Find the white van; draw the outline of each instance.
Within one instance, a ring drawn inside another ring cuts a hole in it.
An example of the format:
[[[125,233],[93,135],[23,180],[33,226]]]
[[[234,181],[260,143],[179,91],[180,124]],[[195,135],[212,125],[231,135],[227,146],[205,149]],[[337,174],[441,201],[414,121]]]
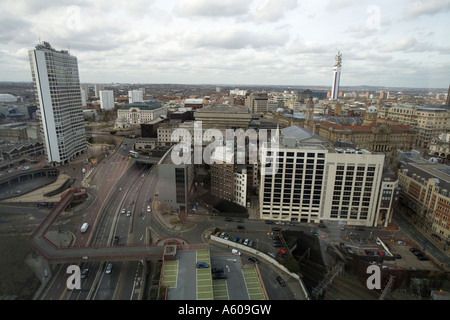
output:
[[[241,251],[240,253],[237,249],[232,249],[232,254],[239,255],[241,255]]]
[[[87,223],[83,223],[83,224],[80,229],[80,230],[82,233],[86,232],[89,226],[89,224]]]

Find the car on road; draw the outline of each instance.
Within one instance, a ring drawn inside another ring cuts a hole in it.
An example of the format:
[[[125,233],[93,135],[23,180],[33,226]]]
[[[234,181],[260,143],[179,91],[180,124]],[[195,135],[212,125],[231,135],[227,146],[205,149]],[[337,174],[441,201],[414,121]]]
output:
[[[273,231],[281,231],[281,229],[277,227],[273,227],[272,230]]]
[[[286,286],[286,282],[284,281],[285,280],[280,277],[282,276],[277,276],[276,280],[278,281],[281,286],[281,287],[285,287]]]
[[[119,236],[114,236],[113,243],[116,244],[119,242]]]
[[[420,255],[421,254],[423,253],[418,249],[416,248],[410,248],[409,250],[416,256]]]
[[[266,224],[274,224],[274,222],[270,220],[266,220],[265,223]]]
[[[381,245],[381,243],[379,239],[377,238],[376,237],[375,242],[377,245]]]
[[[231,222],[234,220],[232,218],[226,217],[225,220],[227,222]]]
[[[131,216],[131,211],[129,210],[128,209],[127,214],[128,217]]]
[[[89,270],[90,269],[86,268],[82,270],[81,273],[81,279],[84,279],[88,276]]]
[[[239,223],[243,223],[244,221],[241,219],[235,219],[234,221]]]
[[[151,212],[151,206],[149,206],[151,205],[147,206],[147,212]]]
[[[110,274],[112,271],[113,266],[111,262],[109,262],[106,267],[105,272],[106,274]]]
[[[237,229],[244,230],[245,228],[246,227],[242,225],[238,225],[237,228]]]
[[[401,245],[406,245],[406,243],[402,241],[398,240],[400,241],[396,241],[396,244]]]
[[[123,214],[127,213],[126,212],[125,208],[122,208],[121,213]]]
[[[249,257],[248,260],[254,263],[259,264],[259,260],[255,257]]]
[[[197,268],[209,268],[209,264],[205,262],[197,262],[196,267]]]

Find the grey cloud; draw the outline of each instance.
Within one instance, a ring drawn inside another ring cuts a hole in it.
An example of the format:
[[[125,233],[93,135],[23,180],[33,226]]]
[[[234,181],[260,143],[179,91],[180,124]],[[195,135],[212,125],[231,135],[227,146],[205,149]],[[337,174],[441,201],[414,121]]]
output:
[[[280,20],[284,17],[286,13],[293,10],[297,8],[299,4],[297,0],[266,0],[263,4],[254,10],[250,15],[250,19],[256,23],[260,23],[275,22]]]
[[[287,40],[285,36],[281,34],[270,34],[259,32],[250,31],[234,28],[228,28],[230,29],[213,30],[209,30],[196,35],[190,40],[190,45],[197,47],[213,47],[225,49],[233,49],[252,48],[256,49],[265,48],[276,46],[283,46]]]
[[[177,4],[174,9],[174,13],[179,16],[184,17],[233,17],[248,14],[249,6],[252,0],[194,0],[196,1],[188,0],[180,0]]]
[[[429,0],[427,1],[416,1],[411,4],[407,3],[407,5],[404,11],[404,19],[413,19],[425,15],[432,15],[440,13],[450,11],[450,0]]]

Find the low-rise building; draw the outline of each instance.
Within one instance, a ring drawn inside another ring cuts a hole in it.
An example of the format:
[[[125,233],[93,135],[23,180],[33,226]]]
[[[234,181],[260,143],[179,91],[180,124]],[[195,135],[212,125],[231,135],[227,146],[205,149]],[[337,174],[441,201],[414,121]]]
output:
[[[117,112],[117,117],[120,122],[125,121],[130,125],[139,125],[143,123],[148,123],[157,118],[162,116],[166,116],[167,112],[167,108],[163,106],[160,102],[136,102],[132,103],[126,104],[120,108]]]
[[[400,205],[403,211],[410,216],[412,220],[428,234],[432,240],[443,247],[447,246],[450,239],[450,168],[446,165],[422,160],[408,163],[403,163],[402,167],[399,171],[399,187],[401,188],[400,199]]]

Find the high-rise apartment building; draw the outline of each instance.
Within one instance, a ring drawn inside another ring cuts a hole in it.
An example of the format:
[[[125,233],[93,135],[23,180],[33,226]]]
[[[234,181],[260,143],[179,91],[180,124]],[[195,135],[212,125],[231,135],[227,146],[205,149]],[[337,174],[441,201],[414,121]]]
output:
[[[338,100],[339,94],[339,89],[340,77],[342,61],[342,53],[338,52],[335,58],[335,64],[333,70],[333,81],[332,85],[331,92],[330,100]]]
[[[114,100],[114,94],[112,90],[103,90],[99,92],[100,97],[100,101],[101,109],[104,110],[113,110],[115,105]]]
[[[143,102],[144,101],[143,96],[143,91],[139,90],[130,90],[132,91],[128,91],[129,103],[139,102]]]
[[[34,87],[38,104],[37,115],[40,121],[40,130],[44,143],[47,162],[54,165],[66,164],[76,156],[84,152],[87,148],[84,124],[81,93],[78,69],[77,58],[65,50],[57,51],[47,42],[42,42],[29,52],[29,57]]]

